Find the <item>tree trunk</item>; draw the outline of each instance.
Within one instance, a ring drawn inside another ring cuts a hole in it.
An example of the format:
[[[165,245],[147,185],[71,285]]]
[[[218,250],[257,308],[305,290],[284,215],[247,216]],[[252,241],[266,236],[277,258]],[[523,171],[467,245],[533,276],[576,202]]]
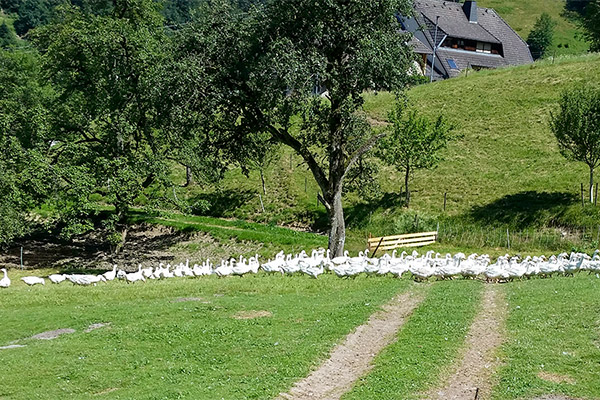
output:
[[[259,172],[260,172],[260,176],[262,185],[263,195],[267,196],[266,195],[266,187],[265,183],[264,172],[262,168],[261,168]]]
[[[343,255],[345,240],[345,225],[342,201],[342,192],[340,188],[329,202],[330,207],[328,209],[329,224],[330,226],[328,247],[332,257],[340,256]]]
[[[186,166],[186,182],[184,186],[186,187],[190,186],[193,182],[193,177],[191,169],[189,166]]]
[[[594,190],[593,192],[594,186],[594,167],[590,167],[590,182],[589,186],[590,196],[590,202],[593,203],[594,201]]]
[[[407,166],[406,168],[405,179],[405,194],[406,206],[408,209],[410,202],[410,198],[409,183],[410,171],[410,167]]]

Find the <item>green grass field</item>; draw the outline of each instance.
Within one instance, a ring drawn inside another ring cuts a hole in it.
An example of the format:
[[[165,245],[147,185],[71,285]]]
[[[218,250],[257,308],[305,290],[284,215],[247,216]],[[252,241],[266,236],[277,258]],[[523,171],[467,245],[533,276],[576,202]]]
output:
[[[0,347],[16,341],[26,347],[0,350],[2,381],[0,399],[109,398],[180,399],[273,399],[327,358],[331,348],[394,295],[410,290],[425,298],[398,332],[397,340],[375,357],[372,371],[360,379],[344,399],[416,399],[432,388],[436,388],[460,358],[466,334],[479,307],[483,285],[478,281],[460,280],[417,284],[407,279],[357,277],[352,280],[326,275],[317,279],[260,275],[237,278],[176,279],[129,285],[119,281],[92,287],[77,287],[67,284],[26,287],[18,277],[31,274],[46,275],[51,270],[23,271],[10,271],[14,285],[0,292]],[[497,286],[506,295],[507,316],[503,346],[496,349],[500,367],[492,378],[494,400],[525,399],[554,392],[586,399],[600,398],[599,327],[597,312],[600,302],[600,278],[582,273],[574,278],[560,277],[520,281]],[[36,333],[68,327],[77,331],[52,340],[26,339]],[[540,378],[541,371],[564,380],[559,384]],[[244,313],[267,312],[267,316],[237,320]],[[87,333],[83,332],[90,324],[102,322],[110,325]]]
[[[494,393],[494,399],[514,399],[529,398],[546,393],[558,393],[578,398],[593,399],[600,399],[600,322],[598,311],[600,307],[600,279],[583,273],[571,279],[538,279],[513,283],[504,286],[506,290],[509,310],[507,325],[508,339],[501,352],[501,358],[505,364],[499,372],[500,382]],[[539,373],[545,373],[555,377],[557,382],[552,381]]]
[[[51,340],[21,340],[28,347],[0,350],[2,384],[0,388],[0,399],[15,399],[101,398],[124,399],[270,399],[308,373],[311,367],[326,357],[333,344],[360,324],[384,302],[413,284],[409,280],[387,279],[370,279],[342,280],[330,275],[314,280],[305,277],[257,276],[227,279],[177,279],[130,285],[117,281],[95,287],[75,287],[70,284],[29,288],[18,281],[19,271],[12,271],[14,286],[0,292],[0,346],[45,331],[71,327],[78,332]],[[273,316],[251,319],[235,319],[239,311],[269,311]],[[88,333],[82,332],[89,324],[109,321],[111,326]],[[173,302],[179,297],[197,297],[201,301]]]

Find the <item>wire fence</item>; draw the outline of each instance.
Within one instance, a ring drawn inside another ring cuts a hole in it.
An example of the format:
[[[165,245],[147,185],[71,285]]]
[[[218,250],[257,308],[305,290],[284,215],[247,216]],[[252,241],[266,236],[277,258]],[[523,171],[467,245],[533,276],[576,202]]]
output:
[[[467,247],[505,248],[514,251],[522,251],[534,249],[557,251],[583,250],[597,248],[600,241],[600,224],[596,230],[584,228],[575,230],[569,230],[561,228],[548,228],[517,230],[512,231],[506,228],[484,228],[471,225],[451,224],[440,224],[438,231],[438,242]]]

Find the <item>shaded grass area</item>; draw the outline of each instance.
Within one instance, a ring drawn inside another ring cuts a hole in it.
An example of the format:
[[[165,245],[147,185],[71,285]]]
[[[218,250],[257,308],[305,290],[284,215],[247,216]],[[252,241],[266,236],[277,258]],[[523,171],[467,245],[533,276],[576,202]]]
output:
[[[269,224],[263,224],[238,220],[230,220],[211,217],[193,216],[162,212],[155,215],[142,212],[132,212],[129,218],[130,223],[138,223],[143,222],[173,227],[185,232],[204,232],[221,241],[250,241],[264,243],[264,248],[260,251],[267,256],[271,256],[280,251],[297,252],[322,247],[327,247],[327,237],[317,234],[290,229]]]
[[[3,383],[0,387],[0,397],[10,399],[54,399],[72,397],[80,399],[95,398],[96,393],[107,399],[126,398],[162,399],[167,398],[207,399],[269,399],[286,390],[298,379],[308,374],[311,367],[326,357],[332,346],[394,295],[414,284],[407,280],[358,278],[354,280],[343,280],[330,275],[315,280],[304,277],[259,276],[225,279],[213,277],[198,279],[176,279],[129,285],[118,281],[93,287],[74,287],[69,284],[27,288],[19,281],[20,271],[11,271],[14,285],[0,292],[0,331],[1,345],[44,331],[71,327],[78,332],[50,341],[21,340],[27,347],[0,351]],[[251,319],[233,319],[239,311],[269,311],[273,316]],[[89,324],[110,321],[110,326],[88,333],[82,333]],[[200,301],[174,302],[179,297],[195,297]],[[50,271],[37,271],[40,275]]]
[[[418,399],[420,394],[437,383],[445,368],[449,367],[458,354],[477,309],[481,296],[482,284],[475,281],[446,281],[434,283],[427,293],[427,297],[404,325],[398,335],[398,341],[387,348],[375,358],[373,371],[359,381],[351,392],[344,396],[343,400],[356,399]]]
[[[574,278],[566,278],[537,279],[512,283],[505,285],[510,312],[507,321],[508,339],[502,350],[503,366],[499,372],[500,380],[494,391],[493,399],[515,399],[528,398],[547,393],[558,393],[579,398],[600,398],[600,322],[598,311],[600,307],[600,279],[582,272]],[[546,373],[544,380],[537,374]],[[548,377],[553,377],[557,382],[550,381]]]

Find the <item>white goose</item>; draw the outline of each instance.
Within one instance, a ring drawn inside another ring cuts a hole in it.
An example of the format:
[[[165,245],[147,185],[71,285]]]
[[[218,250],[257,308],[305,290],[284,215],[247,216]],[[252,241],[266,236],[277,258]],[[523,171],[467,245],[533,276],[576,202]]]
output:
[[[52,283],[57,284],[58,284],[66,280],[67,279],[65,274],[52,274],[48,276],[48,278]]]
[[[113,264],[113,269],[104,273],[103,275],[106,281],[111,281],[115,279],[116,278],[117,270],[117,264]]]
[[[4,267],[0,271],[4,272],[3,273],[3,277],[4,278],[0,279],[0,288],[8,288],[10,285],[11,284],[11,280],[8,278],[7,271]]]
[[[28,276],[26,277],[22,277],[21,280],[30,286],[35,286],[33,285],[40,284],[45,285],[45,281],[43,278],[32,276]]]
[[[133,283],[139,281],[141,281],[145,282],[146,280],[142,271],[142,268],[141,263],[138,267],[138,271],[133,273],[126,274],[125,280],[126,278],[127,283]]]

